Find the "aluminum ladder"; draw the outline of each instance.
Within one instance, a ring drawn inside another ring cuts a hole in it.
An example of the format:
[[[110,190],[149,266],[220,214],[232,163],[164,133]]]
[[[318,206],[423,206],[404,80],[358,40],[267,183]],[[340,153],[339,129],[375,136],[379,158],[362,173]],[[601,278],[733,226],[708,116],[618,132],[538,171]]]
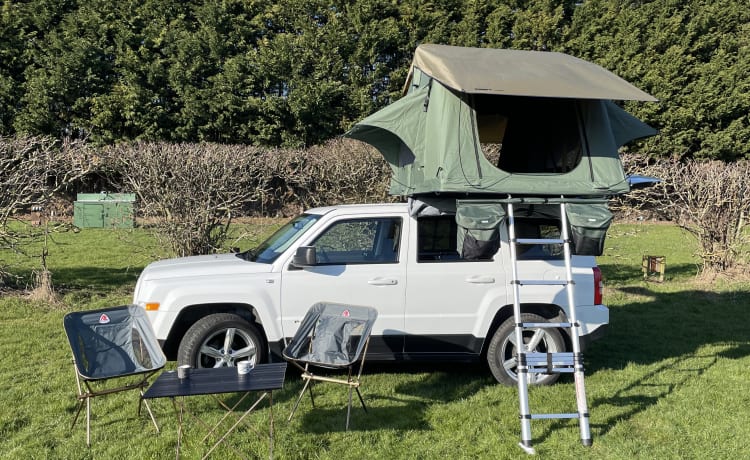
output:
[[[591,446],[592,442],[584,381],[584,368],[579,336],[580,327],[576,317],[574,286],[571,259],[571,245],[564,197],[559,203],[561,219],[561,239],[521,239],[516,237],[514,214],[512,201],[507,204],[507,222],[509,234],[514,302],[515,336],[517,356],[517,378],[519,398],[519,416],[521,424],[521,439],[519,446],[530,455],[535,453],[532,443],[531,428],[531,421],[535,419],[579,419],[580,436],[583,446]],[[577,409],[575,413],[530,413],[528,393],[529,376],[534,373],[574,373]],[[522,323],[521,318],[521,291],[524,286],[538,286],[541,285],[556,285],[565,286],[568,306],[568,322],[562,323]],[[566,280],[520,280],[518,270],[517,245],[557,244],[563,246]],[[572,352],[552,353],[529,352],[524,345],[523,334],[524,330],[537,330],[543,328],[561,328],[570,332]]]

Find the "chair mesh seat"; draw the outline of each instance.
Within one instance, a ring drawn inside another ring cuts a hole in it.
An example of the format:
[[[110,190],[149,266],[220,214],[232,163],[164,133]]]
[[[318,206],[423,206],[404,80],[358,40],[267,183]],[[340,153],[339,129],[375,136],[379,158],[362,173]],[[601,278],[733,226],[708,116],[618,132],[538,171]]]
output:
[[[78,390],[78,407],[71,428],[74,426],[85,402],[87,409],[87,444],[90,444],[91,398],[129,390],[140,390],[141,397],[150,377],[165,366],[167,360],[160,347],[144,309],[135,305],[126,305],[104,309],[67,313],[63,319],[64,327],[72,352]],[[117,379],[118,384],[103,383],[94,389],[91,382],[102,382],[140,374],[137,382],[124,383]],[[158,432],[158,426],[147,402],[146,407]],[[139,412],[142,399],[139,399]]]
[[[305,316],[293,338],[283,351],[283,357],[303,371],[302,378],[306,381],[289,418],[290,420],[307,388],[312,399],[311,381],[321,381],[349,385],[349,401],[347,413],[347,430],[349,425],[349,417],[351,409],[352,389],[356,390],[363,408],[367,410],[359,390],[361,373],[373,325],[377,317],[377,310],[371,307],[355,306],[321,302],[312,306]],[[312,371],[311,366],[333,369],[348,369],[347,380],[315,375]],[[359,372],[353,376],[353,367],[359,361]]]

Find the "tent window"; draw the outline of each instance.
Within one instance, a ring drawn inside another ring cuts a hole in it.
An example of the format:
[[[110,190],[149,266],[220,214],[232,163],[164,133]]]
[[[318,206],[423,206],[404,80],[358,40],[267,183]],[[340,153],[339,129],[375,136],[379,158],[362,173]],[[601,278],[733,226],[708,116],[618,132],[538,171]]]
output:
[[[474,95],[473,102],[476,113],[478,135],[484,154],[491,163],[504,171],[512,173],[549,173],[558,174],[570,172],[580,163],[583,153],[579,123],[575,101],[562,99],[517,97],[486,95]]]

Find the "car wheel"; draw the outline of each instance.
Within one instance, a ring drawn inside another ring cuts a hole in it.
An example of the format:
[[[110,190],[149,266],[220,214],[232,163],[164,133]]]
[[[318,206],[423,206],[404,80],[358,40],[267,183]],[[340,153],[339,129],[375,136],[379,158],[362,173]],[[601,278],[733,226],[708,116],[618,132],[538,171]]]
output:
[[[237,361],[247,360],[253,363],[261,363],[265,361],[265,350],[264,343],[256,327],[238,315],[225,313],[207,315],[192,325],[185,334],[180,342],[177,361],[179,365],[187,364],[197,368],[234,367]]]
[[[493,336],[489,345],[487,353],[487,359],[491,372],[498,382],[509,386],[517,384],[517,368],[515,326],[515,319],[511,317],[501,324]],[[538,328],[534,329],[525,329],[523,333],[523,340],[527,346],[531,344],[530,352],[555,353],[565,351],[565,343],[559,330],[552,328]],[[529,383],[533,385],[550,385],[557,381],[560,374],[535,374],[529,374]],[[525,313],[521,315],[521,322],[546,322],[546,319],[536,314]]]

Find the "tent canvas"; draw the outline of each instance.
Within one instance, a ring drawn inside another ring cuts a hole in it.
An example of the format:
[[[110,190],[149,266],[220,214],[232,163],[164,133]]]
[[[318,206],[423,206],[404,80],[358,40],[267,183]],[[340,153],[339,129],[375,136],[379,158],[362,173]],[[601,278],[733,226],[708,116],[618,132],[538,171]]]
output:
[[[656,134],[655,130],[617,106],[612,100],[634,100],[651,101],[656,100],[600,66],[560,53],[454,47],[441,45],[421,45],[416,50],[403,97],[358,123],[345,135],[374,145],[392,167],[391,193],[397,195],[444,193],[604,196],[626,193],[630,189],[618,153],[619,147],[632,140]]]

